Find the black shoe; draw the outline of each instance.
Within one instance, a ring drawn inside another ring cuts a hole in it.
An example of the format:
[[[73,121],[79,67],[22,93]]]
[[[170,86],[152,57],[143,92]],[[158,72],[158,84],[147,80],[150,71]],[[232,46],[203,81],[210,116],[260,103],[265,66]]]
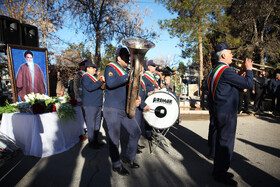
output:
[[[138,149],[144,149],[145,147],[146,146],[140,145],[138,143]]]
[[[138,147],[136,154],[141,154],[142,153],[141,149],[140,151]]]
[[[224,173],[219,175],[216,175],[212,174],[214,178],[217,177],[231,178],[235,177],[234,176],[234,174],[229,172]]]
[[[225,184],[226,185],[233,186],[237,186],[238,183],[234,180],[231,178],[215,178],[215,181],[221,183]]]
[[[90,142],[89,145],[90,148],[95,149],[101,149],[104,144],[101,144],[97,142]]]
[[[120,175],[124,176],[128,176],[129,174],[128,170],[121,165],[122,166],[118,167],[112,169],[113,171],[118,173]]]
[[[250,115],[252,113],[249,111],[245,111],[246,114]]]
[[[139,168],[140,166],[136,163],[134,163],[136,162],[127,158],[123,158],[122,160],[124,164],[125,163],[129,164],[131,168],[136,169],[134,168]]]
[[[229,177],[221,176],[218,176],[214,177],[214,179],[217,183],[218,182],[228,185],[233,186],[237,186],[238,183],[236,181]]]
[[[229,172],[226,172],[225,175],[230,178],[233,178],[234,176],[234,174]]]
[[[153,139],[152,136],[147,136],[146,139],[150,141],[154,140]]]
[[[100,147],[104,146],[106,144],[102,142],[101,143],[97,141],[98,142],[94,142],[94,144],[98,145]]]

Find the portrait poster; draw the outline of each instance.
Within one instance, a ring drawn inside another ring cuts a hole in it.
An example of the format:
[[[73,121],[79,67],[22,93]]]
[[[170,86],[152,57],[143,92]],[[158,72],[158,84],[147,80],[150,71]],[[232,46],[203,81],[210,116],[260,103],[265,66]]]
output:
[[[33,92],[42,94],[49,95],[49,85],[48,68],[47,53],[47,49],[43,48],[32,47],[15,45],[7,45],[7,52],[9,72],[11,80],[12,85],[13,99],[14,102],[18,102],[25,101],[24,96],[28,94]]]

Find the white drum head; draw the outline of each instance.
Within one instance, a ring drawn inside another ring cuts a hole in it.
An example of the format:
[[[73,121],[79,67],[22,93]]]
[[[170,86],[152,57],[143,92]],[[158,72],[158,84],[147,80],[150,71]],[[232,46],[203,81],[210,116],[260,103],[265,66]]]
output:
[[[177,100],[173,94],[169,92],[163,91],[158,91],[146,98],[145,103],[151,107],[150,111],[143,112],[143,116],[149,125],[155,128],[160,129],[164,129],[169,127],[173,125],[176,121],[179,115],[179,105]]]

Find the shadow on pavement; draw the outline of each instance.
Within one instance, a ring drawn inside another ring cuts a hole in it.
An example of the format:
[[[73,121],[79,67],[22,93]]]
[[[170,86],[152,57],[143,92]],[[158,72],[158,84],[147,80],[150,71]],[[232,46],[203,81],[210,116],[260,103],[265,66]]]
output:
[[[73,173],[75,169],[76,165],[77,158],[81,148],[82,144],[78,143],[68,151],[55,155],[49,157],[41,158],[30,156],[25,156],[22,154],[20,159],[18,163],[14,165],[14,167],[10,169],[6,176],[1,179],[0,186],[42,186],[43,183],[46,186],[69,186],[73,178]],[[14,162],[15,162],[17,158],[13,158]]]
[[[243,180],[250,186],[259,187],[267,186],[272,187],[279,187],[280,185],[280,181],[274,177],[265,172],[249,163],[249,160],[240,154],[234,153],[232,162],[231,163],[231,167],[234,171],[238,173],[242,179]]]
[[[272,155],[277,156],[275,157],[280,157],[280,149],[278,149],[264,145],[258,144],[255,143],[244,139],[238,138],[236,139],[241,140],[239,141],[243,142],[256,148]]]
[[[22,151],[17,151],[10,159],[6,161],[4,165],[1,166],[0,171],[0,186],[15,186],[36,164],[40,159],[35,157],[25,156],[23,155]]]
[[[111,170],[111,164],[108,159],[109,159],[108,154],[109,156],[108,145],[109,144],[105,144],[100,150],[95,150],[89,147],[88,143],[82,150],[81,154],[84,159],[85,159],[84,164],[82,170],[80,182],[79,186],[101,186],[110,187],[111,183],[110,179],[112,175]]]
[[[192,180],[194,180],[196,184],[195,186],[215,186],[220,185],[213,180],[211,175],[213,167],[212,163],[207,161],[208,151],[207,140],[190,130],[182,126],[178,125],[174,125],[171,129],[167,137],[172,143],[172,147],[182,154],[183,158],[182,163]],[[231,163],[231,168],[250,186],[280,186],[280,181],[274,177],[270,175],[258,168],[249,163],[247,159],[240,154],[234,153],[233,157],[233,161]],[[251,143],[254,146],[261,148],[263,151],[272,152],[278,156],[279,156],[279,150],[271,149],[267,147],[262,146]],[[251,142],[247,142],[243,141],[246,143],[250,143]]]
[[[190,177],[194,182],[193,186],[217,186],[218,184],[213,180],[211,175],[212,171],[212,162],[207,161],[208,149],[208,144],[206,140],[200,136],[188,129],[180,125],[176,124],[171,128],[169,133],[167,136],[171,143],[173,148],[177,150],[183,156],[182,164],[186,169]]]

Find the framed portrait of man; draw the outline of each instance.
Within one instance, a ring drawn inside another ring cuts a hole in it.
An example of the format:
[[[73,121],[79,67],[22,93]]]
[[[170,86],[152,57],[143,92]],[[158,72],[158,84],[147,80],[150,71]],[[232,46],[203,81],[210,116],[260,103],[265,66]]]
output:
[[[42,94],[49,95],[49,84],[48,69],[47,52],[47,48],[41,48],[24,46],[14,45],[8,45],[7,50],[8,64],[11,81],[13,94],[13,101],[16,102],[25,101],[24,96],[30,93],[38,93]]]

